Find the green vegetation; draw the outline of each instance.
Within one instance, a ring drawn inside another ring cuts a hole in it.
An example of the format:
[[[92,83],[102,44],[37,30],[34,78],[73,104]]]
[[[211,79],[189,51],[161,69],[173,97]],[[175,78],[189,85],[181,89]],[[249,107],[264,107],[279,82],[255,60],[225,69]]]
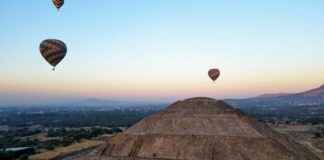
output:
[[[270,107],[272,106],[263,107],[257,106],[245,107],[239,108],[248,115],[255,117],[260,120],[263,121],[270,123],[285,123],[290,124],[288,123],[310,124],[314,125],[319,124],[324,124],[324,105],[319,105],[311,106],[307,105],[309,106],[282,106]]]
[[[40,125],[46,127],[76,127],[99,126],[103,126],[112,128],[115,127],[128,127],[135,123],[144,117],[154,112],[155,111],[133,111],[129,110],[121,111],[123,110],[103,111],[87,111],[78,110],[74,111],[53,111],[42,113],[14,112],[10,112],[0,113],[1,118],[0,121],[0,125],[16,126],[19,127],[35,125]]]
[[[85,139],[89,140],[105,134],[114,134],[122,131],[120,127],[128,127],[135,123],[144,117],[154,112],[152,111],[147,111],[115,110],[109,111],[89,110],[85,111],[81,110],[71,110],[63,108],[52,108],[43,112],[43,108],[31,109],[21,109],[12,108],[0,112],[0,159],[26,159],[28,155],[20,155],[10,152],[5,152],[5,148],[24,147],[33,147],[37,152],[41,150],[53,150],[59,147],[65,147]]]

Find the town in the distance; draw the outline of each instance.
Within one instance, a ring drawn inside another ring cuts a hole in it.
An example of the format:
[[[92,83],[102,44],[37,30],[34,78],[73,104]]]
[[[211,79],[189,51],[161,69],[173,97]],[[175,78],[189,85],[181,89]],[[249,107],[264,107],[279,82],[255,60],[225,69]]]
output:
[[[94,148],[104,143],[106,139],[123,131],[136,123],[145,117],[157,113],[169,105],[169,103],[124,102],[95,99],[88,99],[79,103],[48,106],[4,106],[0,107],[0,159],[54,159],[58,158],[65,159],[88,153]],[[246,115],[255,117],[259,121],[266,123],[273,129],[294,138],[298,142],[312,148],[318,155],[323,155],[324,147],[324,86],[298,93],[272,94],[267,94],[256,97],[244,99],[225,99],[224,101],[236,108],[238,108]]]

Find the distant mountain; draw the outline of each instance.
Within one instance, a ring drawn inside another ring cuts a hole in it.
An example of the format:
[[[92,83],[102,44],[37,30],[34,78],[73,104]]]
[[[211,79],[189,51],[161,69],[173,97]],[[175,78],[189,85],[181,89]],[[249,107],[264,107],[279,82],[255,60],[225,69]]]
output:
[[[264,94],[257,97],[259,98],[265,98],[276,97],[289,95],[289,93],[276,93],[272,94]]]
[[[114,106],[119,107],[117,106],[131,105],[136,103],[134,102],[120,101],[114,100],[110,100],[94,98],[87,98],[89,99],[82,100],[76,103],[80,104],[78,105],[89,106]]]
[[[306,91],[298,93],[286,93],[270,94],[266,94],[259,96],[250,98],[242,99],[231,99],[225,100],[229,103],[235,106],[240,107],[253,107],[257,106],[264,107],[271,106],[269,107],[286,106],[297,106],[318,105],[323,105],[324,103],[324,85],[320,86],[320,87]]]
[[[305,97],[320,97],[324,98],[324,85],[323,85],[318,88],[312,89],[308,91],[307,91],[297,94]]]
[[[164,107],[167,103],[166,102],[144,101],[137,101],[117,100],[104,99],[94,98],[85,98],[87,99],[73,100],[75,101],[63,102],[59,103],[50,105],[51,106],[65,106],[75,108],[81,108],[83,107],[104,110],[126,109],[129,110],[159,110]]]

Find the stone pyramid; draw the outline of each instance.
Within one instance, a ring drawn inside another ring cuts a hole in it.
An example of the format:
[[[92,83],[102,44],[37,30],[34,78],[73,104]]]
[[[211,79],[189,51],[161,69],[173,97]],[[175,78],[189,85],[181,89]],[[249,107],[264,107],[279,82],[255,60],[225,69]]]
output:
[[[274,131],[266,125],[252,118],[245,115],[224,102],[209,98],[202,98],[198,97],[176,102],[163,110],[142,120],[130,128],[108,140],[105,145],[100,148],[94,156],[85,158],[89,159],[122,160],[318,160],[318,157],[301,145],[295,142],[291,139]]]

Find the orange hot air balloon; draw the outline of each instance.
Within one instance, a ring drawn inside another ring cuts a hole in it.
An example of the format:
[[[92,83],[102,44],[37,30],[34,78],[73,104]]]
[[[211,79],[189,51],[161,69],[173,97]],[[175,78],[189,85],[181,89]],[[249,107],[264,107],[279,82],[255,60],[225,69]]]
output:
[[[209,78],[210,77],[213,81],[217,80],[220,75],[220,73],[219,69],[215,68],[211,69],[208,71]]]
[[[52,0],[53,3],[58,10],[64,5],[64,0]]]
[[[42,41],[39,47],[41,54],[48,63],[54,67],[53,70],[54,70],[56,65],[60,63],[64,58],[66,56],[67,50],[65,43],[59,40],[53,39],[47,39],[43,41]]]

